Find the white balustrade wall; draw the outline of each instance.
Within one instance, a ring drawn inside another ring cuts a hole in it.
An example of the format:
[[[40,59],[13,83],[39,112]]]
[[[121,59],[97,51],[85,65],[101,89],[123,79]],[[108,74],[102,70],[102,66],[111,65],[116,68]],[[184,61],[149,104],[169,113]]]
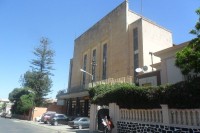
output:
[[[200,132],[200,109],[170,109],[169,110],[168,105],[161,105],[161,109],[125,109],[119,108],[118,104],[113,103],[109,103],[109,114],[112,119],[114,124],[116,128],[113,129],[113,132],[149,132],[147,130],[151,131],[152,132],[162,132],[162,131],[166,132],[171,131],[169,132],[175,131],[192,132],[190,131],[196,132]],[[97,131],[97,127],[95,123],[96,123],[97,117],[96,115],[98,111],[97,106],[92,104],[90,112],[93,115],[90,115],[90,120],[92,124],[90,126],[90,132]],[[139,131],[137,131],[137,129],[142,129]]]
[[[158,123],[163,123],[162,112],[162,110],[160,109],[129,109],[131,110],[125,109],[120,109],[120,118],[121,120],[125,120],[139,122],[143,122]]]
[[[132,121],[137,122],[154,123],[161,124],[165,123],[163,119],[165,114],[162,112],[165,112],[161,109],[120,109],[120,115],[119,113],[120,119],[120,121]],[[168,116],[165,116],[165,117],[169,118],[169,125],[180,126],[200,126],[200,109],[168,109]]]
[[[200,126],[200,109],[169,109],[169,112],[170,124],[175,125],[180,125],[195,126]]]

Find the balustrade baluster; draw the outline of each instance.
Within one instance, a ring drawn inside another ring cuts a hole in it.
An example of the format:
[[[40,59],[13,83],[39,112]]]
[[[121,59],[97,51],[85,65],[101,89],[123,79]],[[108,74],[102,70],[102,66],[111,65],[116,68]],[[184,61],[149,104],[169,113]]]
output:
[[[181,124],[181,119],[180,110],[177,111],[178,115],[177,113],[178,117],[178,119],[177,124]]]
[[[190,124],[193,125],[194,125],[194,121],[193,112],[194,111],[190,110],[190,120],[191,118]]]
[[[150,110],[150,122],[152,122],[152,110]]]
[[[122,113],[121,118],[124,119],[124,113],[122,109],[121,111],[121,115]]]
[[[175,115],[174,119],[175,117],[175,124],[178,124],[178,111],[176,110],[174,114]]]
[[[143,120],[143,110],[141,110],[141,115],[140,113],[141,119],[142,122]]]
[[[149,122],[149,110],[147,110],[147,122]]]
[[[141,110],[138,110],[138,121],[141,121],[141,114],[140,116]]]
[[[169,114],[171,116],[170,119],[170,123],[173,124],[174,124],[174,111],[172,109]]]
[[[136,110],[134,108],[134,121],[136,121]]]
[[[134,120],[134,110],[132,109],[131,113],[132,111],[132,120]]]
[[[136,121],[138,121],[138,111],[136,109]]]
[[[129,120],[131,120],[131,117],[130,113],[131,113],[129,109],[128,112]]]
[[[142,110],[141,115],[142,119],[140,120],[144,121],[144,110]]]
[[[197,120],[196,114],[196,110],[194,110],[193,113],[193,118],[194,126],[197,126],[197,123],[196,118]]]
[[[125,114],[125,110],[123,110],[123,119],[125,120],[126,119]]]
[[[146,110],[144,110],[143,114],[144,112],[144,121],[146,122],[147,121]]]
[[[200,111],[198,109],[196,112],[196,118],[195,116],[196,120],[196,125],[199,126],[200,126]]]
[[[129,117],[128,116],[128,111],[127,109],[125,115],[126,113],[126,119],[127,121]]]
[[[184,125],[185,122],[183,121],[185,121],[184,116],[185,118],[183,111],[180,111],[181,124]]]
[[[157,115],[157,111],[156,109],[154,113],[155,117],[155,121],[157,124],[158,120]]]
[[[130,119],[133,120],[132,110],[130,110]]]
[[[188,125],[188,113],[189,112],[185,111],[185,124]]]
[[[127,114],[128,111],[126,109],[126,121],[128,118],[128,112]]]
[[[152,110],[153,120],[153,122],[156,122],[156,119],[155,110]]]
[[[160,118],[160,111],[158,109],[157,114],[157,122],[161,123]]]

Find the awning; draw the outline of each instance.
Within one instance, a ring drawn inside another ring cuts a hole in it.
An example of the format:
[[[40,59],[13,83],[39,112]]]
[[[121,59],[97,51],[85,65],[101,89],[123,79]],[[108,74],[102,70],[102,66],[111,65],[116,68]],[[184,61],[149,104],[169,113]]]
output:
[[[89,96],[89,95],[88,91],[84,91],[80,92],[68,93],[58,96],[58,99],[66,99],[73,98],[82,97]]]

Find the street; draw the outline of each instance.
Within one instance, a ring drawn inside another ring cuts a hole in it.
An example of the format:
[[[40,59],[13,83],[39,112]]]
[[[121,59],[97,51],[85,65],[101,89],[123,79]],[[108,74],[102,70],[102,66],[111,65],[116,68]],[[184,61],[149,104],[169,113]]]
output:
[[[47,128],[41,128],[41,127],[30,124],[26,123],[28,124],[15,120],[11,119],[0,118],[0,133],[37,133],[35,132],[40,133],[58,133],[54,130],[51,130]]]
[[[66,125],[53,126],[46,124],[35,122],[22,120],[14,119],[10,119],[0,118],[0,133],[89,133],[89,129],[83,129],[81,130],[77,129],[73,129],[70,127]]]

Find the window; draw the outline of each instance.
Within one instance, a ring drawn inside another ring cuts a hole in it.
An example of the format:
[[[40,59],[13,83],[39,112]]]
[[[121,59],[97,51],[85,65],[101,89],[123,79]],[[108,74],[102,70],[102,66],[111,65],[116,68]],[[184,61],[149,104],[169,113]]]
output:
[[[134,29],[133,30],[133,39],[134,51],[138,50],[138,29],[136,28]]]
[[[152,84],[150,83],[145,83],[141,85],[147,87],[152,86]]]
[[[139,63],[138,65],[139,62],[139,59],[138,54],[134,54],[134,67],[137,68],[139,67]]]
[[[93,50],[92,59],[92,69],[93,81],[97,80],[95,79],[96,75],[95,77],[96,74],[95,72],[96,70],[96,49]]]
[[[82,119],[83,120],[80,120],[84,122],[89,120],[85,119]]]
[[[86,70],[87,58],[87,55],[84,55],[83,66],[83,70],[87,71]],[[83,87],[85,85],[86,77],[86,73],[83,73],[83,78],[82,83]]]
[[[61,119],[62,118],[64,117],[61,115],[56,116]]]
[[[134,62],[133,60],[134,64],[134,69],[135,71],[135,69],[139,67],[139,57],[138,53],[139,55],[138,50],[138,28],[134,28],[133,31],[133,52]],[[134,71],[134,77],[136,83],[136,81],[137,77],[136,79],[137,73]]]
[[[134,54],[134,69],[135,71],[135,69],[139,67],[139,58],[138,53],[136,54]],[[134,71],[134,78],[136,82],[136,79],[137,73]]]
[[[106,75],[107,77],[106,73],[107,69],[106,70],[107,64],[107,44],[104,44],[103,47],[103,65],[102,78],[103,80],[106,79]]]

